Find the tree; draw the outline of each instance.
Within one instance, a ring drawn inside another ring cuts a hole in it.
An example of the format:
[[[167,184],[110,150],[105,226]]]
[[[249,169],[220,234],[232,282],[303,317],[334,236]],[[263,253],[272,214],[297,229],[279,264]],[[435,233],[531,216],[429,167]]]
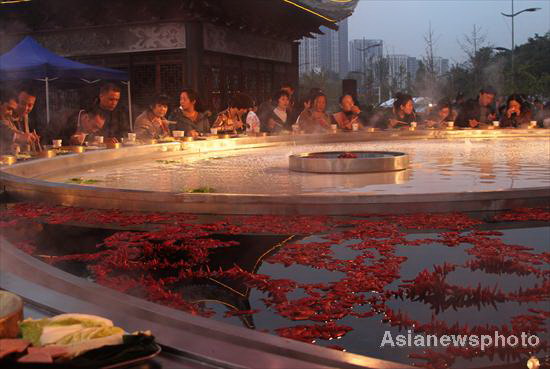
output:
[[[303,97],[307,95],[312,88],[319,88],[327,95],[327,104],[329,110],[336,106],[337,106],[339,96],[341,95],[341,81],[339,77],[336,73],[324,70],[319,71],[312,71],[309,73],[304,74],[300,76],[300,90]]]
[[[515,47],[516,91],[512,91],[511,83],[507,83],[506,90],[509,93],[517,92],[548,97],[550,96],[550,31],[543,36],[536,34],[533,38],[529,38],[526,44]],[[509,51],[507,54],[504,70],[505,76],[511,76],[511,65]],[[510,82],[510,78],[506,81]]]
[[[455,96],[458,91],[474,97],[483,85],[493,85],[501,95],[509,95],[513,93],[522,93],[530,95],[536,95],[548,98],[550,94],[550,31],[543,36],[537,34],[522,45],[516,46],[515,52],[516,88],[513,88],[511,78],[511,51],[502,51],[495,54],[492,47],[484,46],[479,28],[475,27],[473,32],[468,38],[470,47],[465,50],[470,57],[466,63],[453,65],[442,91],[449,97]],[[417,77],[416,85],[420,84]]]
[[[456,64],[451,67],[447,77],[441,89],[443,95],[449,98],[454,98],[458,93],[462,93],[468,95],[466,96],[472,95],[476,87],[473,83],[471,77],[471,73],[469,69],[459,64]]]
[[[467,66],[472,70],[473,74],[473,79],[474,85],[478,85],[480,81],[480,77],[482,73],[483,67],[480,63],[480,58],[478,58],[478,53],[482,48],[486,48],[485,42],[486,40],[486,33],[482,33],[482,28],[474,24],[472,31],[468,36],[467,34],[463,35],[463,41],[457,40],[457,42],[461,48],[467,56]]]
[[[503,63],[497,62],[494,58],[493,47],[482,47],[477,52],[474,58],[473,62],[475,66],[473,70],[473,77],[474,87],[485,86],[490,85],[502,91],[505,83],[504,78]]]
[[[417,92],[423,96],[435,97],[438,95],[437,82],[437,74],[435,62],[435,54],[437,46],[437,39],[434,38],[434,32],[431,26],[431,22],[430,21],[428,30],[426,34],[424,35],[424,39],[426,44],[425,49],[425,54],[423,58],[423,62],[425,70],[424,77],[423,85],[424,89],[419,90],[417,86]]]
[[[426,89],[426,83],[425,85],[426,77],[426,73],[427,75],[426,68],[424,63],[421,59],[418,63],[418,67],[416,73],[415,79],[413,83],[413,94],[419,96],[423,94],[423,93]]]
[[[392,73],[392,77],[390,83],[390,88],[392,92],[392,94],[394,94],[399,91],[404,91],[407,87],[407,73],[406,68],[404,65],[400,64],[398,70]]]
[[[379,78],[380,94],[380,100],[385,102],[386,97],[391,97],[391,90],[389,76],[389,62],[387,57],[385,58],[379,58],[376,64],[376,69],[378,73]]]

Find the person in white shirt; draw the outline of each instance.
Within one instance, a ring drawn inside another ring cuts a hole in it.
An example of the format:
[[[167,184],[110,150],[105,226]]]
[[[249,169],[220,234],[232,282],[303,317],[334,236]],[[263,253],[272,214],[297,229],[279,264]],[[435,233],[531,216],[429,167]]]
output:
[[[257,106],[254,102],[254,105],[249,111],[246,117],[246,123],[247,129],[246,127],[247,132],[259,133],[261,128],[261,123],[259,118],[257,114],[256,115],[257,110]]]

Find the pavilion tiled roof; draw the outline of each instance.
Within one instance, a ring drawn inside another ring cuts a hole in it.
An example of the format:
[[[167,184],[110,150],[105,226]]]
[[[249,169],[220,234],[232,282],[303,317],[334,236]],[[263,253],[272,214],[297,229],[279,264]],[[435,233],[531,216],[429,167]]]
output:
[[[305,8],[304,10],[313,12],[320,17],[328,20],[332,22],[336,22],[348,17],[352,14],[359,0],[282,0],[285,2],[292,3],[301,8]]]
[[[189,21],[202,21],[283,40],[295,40],[320,32],[321,25],[337,30],[336,22],[345,18],[353,12],[358,0],[165,0],[161,1],[151,0],[34,0],[2,7],[4,21],[0,31],[10,34],[23,34],[46,31],[57,31],[75,28],[91,28],[99,26],[143,23],[152,22]]]

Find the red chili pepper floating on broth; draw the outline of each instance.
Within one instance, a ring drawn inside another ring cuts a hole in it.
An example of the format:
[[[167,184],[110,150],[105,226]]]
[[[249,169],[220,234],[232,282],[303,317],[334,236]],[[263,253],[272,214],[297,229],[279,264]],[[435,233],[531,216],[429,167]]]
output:
[[[496,331],[505,335],[527,332],[544,337],[550,311],[527,307],[526,313],[514,316],[505,324],[469,325],[440,319],[439,313],[451,308],[458,310],[470,307],[495,309],[501,303],[540,304],[550,300],[550,252],[537,253],[525,246],[505,244],[500,238],[501,232],[476,230],[483,222],[459,213],[393,215],[367,214],[361,218],[343,218],[300,216],[236,216],[206,224],[193,223],[197,217],[178,213],[130,213],[118,211],[103,211],[37,204],[17,204],[0,213],[0,227],[8,228],[21,222],[36,221],[55,224],[78,223],[94,224],[149,225],[148,231],[120,231],[98,243],[96,253],[49,256],[46,260],[52,263],[79,261],[85,263],[97,283],[193,314],[209,317],[216,313],[201,303],[186,300],[177,287],[197,281],[231,279],[262,293],[260,300],[269,309],[289,321],[312,322],[295,326],[278,328],[274,331],[281,336],[306,342],[339,338],[351,332],[353,328],[339,323],[342,318],[379,319],[390,326],[425,334],[492,334]],[[226,247],[240,247],[237,241],[218,241],[213,234],[241,235],[249,234],[316,235],[319,239],[314,242],[285,244],[264,261],[288,267],[299,266],[337,272],[336,280],[324,283],[299,283],[290,279],[276,279],[264,274],[253,273],[237,265],[222,269],[210,269],[209,262],[213,250]],[[403,247],[421,247],[435,243],[452,247],[463,247],[468,259],[462,264],[443,263],[421,271],[412,278],[400,281],[401,268],[408,258],[396,254]],[[481,352],[474,349],[449,347],[443,352],[427,351],[410,355],[427,368],[440,368],[454,363],[458,357],[469,359],[485,356],[516,360],[526,353],[522,350],[488,350]],[[451,284],[446,279],[459,269],[483,272],[496,275],[532,276],[538,280],[534,284],[505,292],[498,286],[468,286]],[[425,303],[433,312],[430,321],[424,322],[411,318],[406,311],[392,309],[389,304],[396,299]],[[518,209],[495,216],[496,221],[550,220],[550,212],[546,209]],[[434,238],[410,240],[405,233],[406,229],[441,230]],[[17,245],[30,254],[39,253],[39,247],[29,239],[20,241]],[[351,259],[338,259],[334,250],[339,248],[346,248],[355,252]],[[227,317],[259,313],[261,308],[224,312]],[[290,299],[290,294],[298,290],[304,291],[305,297]],[[548,347],[543,339],[539,351]]]

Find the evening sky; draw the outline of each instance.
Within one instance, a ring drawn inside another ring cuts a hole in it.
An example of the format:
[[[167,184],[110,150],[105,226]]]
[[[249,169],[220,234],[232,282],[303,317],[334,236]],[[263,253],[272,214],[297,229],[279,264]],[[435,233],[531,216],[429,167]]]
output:
[[[503,17],[500,12],[511,14],[511,0],[360,0],[354,13],[349,19],[349,40],[365,38],[370,39],[383,39],[385,48],[384,53],[395,54],[405,54],[411,56],[420,57],[425,54],[425,45],[424,36],[427,32],[430,22],[437,40],[437,55],[451,60],[451,64],[464,61],[465,55],[458,44],[457,39],[463,40],[463,35],[471,33],[474,24],[480,27],[486,36],[486,43],[496,47],[511,48],[511,18]],[[529,37],[533,37],[536,33],[543,35],[550,30],[550,0],[514,0],[514,12],[527,8],[536,7],[543,8],[536,12],[526,12],[515,17],[515,42],[516,46],[526,42]]]

